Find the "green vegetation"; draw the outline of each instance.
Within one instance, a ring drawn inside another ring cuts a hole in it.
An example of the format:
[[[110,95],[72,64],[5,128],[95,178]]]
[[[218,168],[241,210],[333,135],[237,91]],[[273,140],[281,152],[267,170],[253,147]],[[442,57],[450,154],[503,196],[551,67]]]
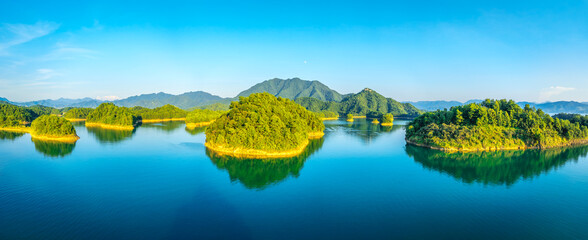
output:
[[[239,93],[237,97],[247,97],[254,93],[261,93],[266,92],[275,96],[293,100],[302,97],[309,97],[325,101],[335,101],[337,102],[342,100],[342,95],[318,81],[308,81],[297,78],[287,79],[285,80],[276,78],[259,83],[244,91]]]
[[[168,104],[163,106],[152,109],[141,107],[135,107],[131,108],[133,113],[138,116],[145,122],[149,120],[157,120],[178,119],[182,119],[186,117],[187,113],[186,111],[172,105]]]
[[[325,111],[314,112],[316,116],[320,119],[334,119],[339,117],[338,113],[332,111],[328,111],[324,110]]]
[[[24,132],[20,132],[4,131],[0,130],[0,140],[14,140],[24,135],[25,134]]]
[[[103,103],[87,115],[86,121],[86,125],[95,126],[111,127],[132,129],[137,124],[138,118],[131,110],[125,107],[119,107],[111,103]]]
[[[131,139],[133,134],[136,131],[132,130],[124,130],[126,129],[120,130],[106,129],[101,127],[91,126],[90,127],[86,127],[88,133],[89,133],[94,136],[96,140],[102,144],[115,143],[117,143],[126,140]]]
[[[30,111],[25,109],[25,108],[6,103],[0,103],[0,127],[24,127],[25,122],[30,122],[34,119]]]
[[[428,112],[418,117],[409,124],[406,131],[406,138],[408,142],[439,149],[448,150],[471,151],[485,149],[546,148],[588,142],[588,127],[577,122],[575,123],[557,118],[553,118],[541,110],[537,110],[528,106],[523,109],[511,100],[487,100],[479,104],[474,103],[462,106],[453,107],[449,110],[442,111]]]
[[[231,181],[238,181],[249,189],[263,189],[267,187],[280,182],[291,176],[295,178],[299,176],[300,171],[303,167],[304,163],[311,155],[322,147],[325,138],[311,140],[304,152],[297,156],[288,158],[266,159],[243,159],[230,156],[216,154],[215,152],[207,149],[206,153],[213,163],[218,169],[227,170]]]
[[[65,112],[64,117],[67,119],[86,119],[86,118],[91,111],[92,113],[93,109],[91,108],[71,108]]]
[[[75,141],[80,138],[76,134],[74,127],[71,122],[63,118],[52,115],[43,115],[34,120],[31,125],[31,136],[38,139],[43,140],[68,141]]]
[[[553,118],[556,118],[564,120],[568,120],[572,123],[574,124],[577,123],[580,125],[584,126],[588,126],[588,115],[583,116],[579,114],[573,114],[561,113],[553,116]]]
[[[190,112],[189,112],[186,118],[186,123],[200,123],[209,122],[213,121],[223,114],[225,112],[219,111],[215,111],[207,109],[196,109]]]
[[[416,161],[421,164],[426,168],[445,173],[465,183],[481,183],[485,185],[505,185],[509,186],[522,179],[530,179],[548,172],[563,166],[570,161],[575,161],[579,158],[584,157],[588,154],[588,146],[581,146],[549,149],[545,150],[514,150],[464,153],[459,152],[449,153],[422,148],[417,146],[406,145],[406,153]]]
[[[349,121],[353,121],[353,115],[351,114],[347,114],[346,116],[346,120]]]
[[[200,109],[206,109],[214,111],[228,111],[229,109],[229,103],[225,103],[219,102],[220,103],[216,103],[199,107],[191,109],[191,110]]]
[[[72,153],[75,147],[75,142],[71,143],[65,142],[43,141],[33,138],[32,140],[35,146],[36,151],[37,151],[48,157],[63,157],[68,155]]]
[[[413,117],[417,116],[423,112],[409,103],[400,103],[391,98],[387,98],[370,89],[367,88],[358,93],[350,95],[346,97],[340,102],[327,102],[312,98],[297,98],[295,101],[309,110],[314,112],[327,111],[337,112],[341,115],[351,114],[359,116],[366,116],[369,114],[380,116],[385,113],[391,113],[396,116]]]
[[[248,157],[252,155],[266,155],[287,153],[291,155],[298,155],[308,143],[309,137],[322,136],[324,128],[322,121],[315,115],[289,99],[279,98],[267,93],[257,93],[247,97],[241,97],[239,101],[231,103],[230,111],[222,115],[206,129],[206,146],[215,151],[228,154],[233,153]]]
[[[48,107],[40,105],[34,105],[36,106],[27,107],[25,108],[31,111],[32,113],[33,118],[36,118],[43,115],[61,115],[61,111],[58,109],[52,107]]]
[[[394,118],[392,114],[388,113],[386,114],[384,114],[381,119],[382,119],[382,125],[384,126],[388,125],[392,125],[394,120]]]

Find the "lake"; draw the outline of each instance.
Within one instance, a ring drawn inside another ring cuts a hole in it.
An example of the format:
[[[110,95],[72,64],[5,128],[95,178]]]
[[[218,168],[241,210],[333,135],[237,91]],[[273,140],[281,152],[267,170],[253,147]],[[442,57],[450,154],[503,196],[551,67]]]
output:
[[[204,128],[187,131],[183,122],[144,124],[135,130],[126,132],[89,128],[80,123],[75,125],[80,140],[73,144],[33,142],[28,134],[0,132],[0,239],[198,239],[221,238],[256,239],[342,239],[391,238],[414,239],[430,238],[477,239],[588,239],[588,146],[562,149],[449,154],[405,144],[403,127],[408,122],[396,120],[394,127],[381,127],[361,119],[351,123],[344,121],[326,121],[325,138],[313,141],[302,155],[294,158],[270,160],[245,160],[217,155],[204,149]]]

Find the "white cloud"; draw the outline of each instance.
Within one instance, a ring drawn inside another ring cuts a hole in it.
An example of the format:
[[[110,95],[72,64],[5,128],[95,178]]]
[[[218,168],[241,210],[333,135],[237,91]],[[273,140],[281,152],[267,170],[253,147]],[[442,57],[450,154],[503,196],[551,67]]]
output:
[[[551,86],[551,87],[543,89],[540,94],[542,100],[550,100],[550,98],[563,94],[563,93],[575,90],[575,88],[569,87],[555,86]]]
[[[49,69],[44,68],[40,69],[37,69],[37,76],[34,80],[39,81],[49,79],[60,75],[59,73],[52,69]]]
[[[112,101],[121,99],[120,97],[116,96],[97,96],[96,99],[104,101]]]
[[[0,42],[0,50],[6,49],[16,45],[22,44],[49,34],[53,32],[59,28],[59,24],[51,22],[40,21],[32,25],[22,24],[2,24],[2,27],[0,29],[0,34],[4,35],[3,38],[9,40],[4,42]]]

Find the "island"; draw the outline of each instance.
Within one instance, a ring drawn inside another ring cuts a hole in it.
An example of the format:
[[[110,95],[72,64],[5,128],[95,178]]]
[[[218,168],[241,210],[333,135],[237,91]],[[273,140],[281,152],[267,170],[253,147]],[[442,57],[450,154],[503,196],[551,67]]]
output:
[[[91,108],[70,108],[63,116],[64,118],[72,122],[85,121],[88,114],[94,110]]]
[[[185,121],[186,123],[186,128],[190,130],[199,127],[207,126],[213,123],[218,117],[222,115],[225,111],[218,111],[207,109],[195,109],[187,114]]]
[[[25,108],[6,103],[0,103],[0,130],[16,132],[28,132],[29,130],[25,124],[30,123],[33,119],[32,113]]]
[[[77,135],[72,123],[64,118],[58,117],[54,115],[42,115],[34,120],[31,124],[30,133],[32,138],[37,140],[46,141],[64,142],[69,143],[76,142],[79,138]]]
[[[151,123],[173,121],[184,121],[186,117],[187,113],[186,111],[170,104],[163,105],[165,106],[158,107],[151,109],[138,106],[131,108],[131,110],[135,115],[139,116],[139,120],[143,123]]]
[[[475,103],[454,107],[448,110],[428,112],[414,119],[406,128],[406,141],[410,144],[446,151],[459,151],[464,152],[490,150],[530,149],[543,149],[588,143],[588,122],[574,122],[552,117],[539,109],[532,108],[527,104],[523,109],[512,100],[493,100],[487,99],[479,104]]]
[[[111,103],[102,103],[95,109],[87,115],[85,126],[90,127],[98,127],[110,129],[121,130],[133,130],[138,122],[138,117],[129,109],[125,107],[119,107]]]
[[[296,156],[302,153],[309,143],[309,139],[319,138],[323,136],[325,127],[321,120],[313,113],[291,100],[274,96],[268,93],[256,93],[246,97],[240,97],[239,101],[231,103],[229,112],[222,115],[211,124],[205,131],[206,137],[205,146],[216,153],[244,158],[275,158]]]
[[[346,117],[346,121],[351,122],[355,121],[354,120],[354,116],[351,114],[347,114]]]
[[[383,115],[381,119],[382,119],[381,127],[382,126],[393,126],[393,122],[394,118],[392,114],[388,113],[387,113]]]
[[[329,120],[338,120],[339,118],[339,114],[336,112],[325,110],[321,110],[323,111],[315,112],[314,112],[320,120],[324,120],[322,121]]]

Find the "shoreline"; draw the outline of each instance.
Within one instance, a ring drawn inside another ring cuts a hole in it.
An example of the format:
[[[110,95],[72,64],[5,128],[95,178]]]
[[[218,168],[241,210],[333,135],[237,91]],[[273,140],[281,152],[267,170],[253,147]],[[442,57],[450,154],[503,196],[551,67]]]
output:
[[[381,123],[381,126],[393,126],[393,123]]]
[[[312,139],[318,139],[324,136],[325,135],[324,131],[319,131],[315,132],[310,132],[308,133],[309,137],[307,138]]]
[[[185,118],[166,118],[164,119],[144,119],[140,120],[140,122],[145,123],[156,123],[161,122],[178,121],[184,121],[187,119]]]
[[[64,118],[67,120],[71,122],[79,122],[86,121],[86,119],[69,118]]]
[[[337,120],[340,118],[338,117],[333,117],[329,118],[320,118],[320,120],[324,121],[333,120]]]
[[[539,146],[535,147],[520,146],[514,147],[498,147],[476,148],[444,148],[427,145],[413,142],[407,139],[405,139],[407,143],[413,145],[446,152],[459,152],[463,153],[472,152],[495,151],[512,150],[523,150],[538,149],[540,150],[556,148],[566,147],[578,145],[588,145],[588,139],[581,139],[571,140],[564,144],[553,146],[543,147]]]
[[[218,154],[223,155],[227,155],[240,158],[258,158],[262,159],[273,158],[278,158],[293,157],[299,155],[303,153],[310,141],[305,139],[305,142],[298,147],[294,149],[285,151],[279,151],[275,152],[262,150],[227,147],[206,142],[205,143],[206,148]]]
[[[72,136],[62,136],[58,137],[47,135],[36,135],[32,133],[30,133],[32,139],[34,139],[44,141],[55,142],[74,143],[81,138],[80,137],[76,135]]]
[[[28,127],[0,127],[1,132],[2,131],[17,132],[26,133],[30,133],[31,131],[32,130]]]
[[[100,123],[86,122],[85,125],[87,127],[98,127],[107,129],[118,130],[134,130],[135,127],[133,126],[127,126],[113,125]]]
[[[207,126],[213,123],[216,120],[211,120],[213,121],[205,122],[190,123],[186,123],[186,128],[191,129],[193,129],[199,127]]]

